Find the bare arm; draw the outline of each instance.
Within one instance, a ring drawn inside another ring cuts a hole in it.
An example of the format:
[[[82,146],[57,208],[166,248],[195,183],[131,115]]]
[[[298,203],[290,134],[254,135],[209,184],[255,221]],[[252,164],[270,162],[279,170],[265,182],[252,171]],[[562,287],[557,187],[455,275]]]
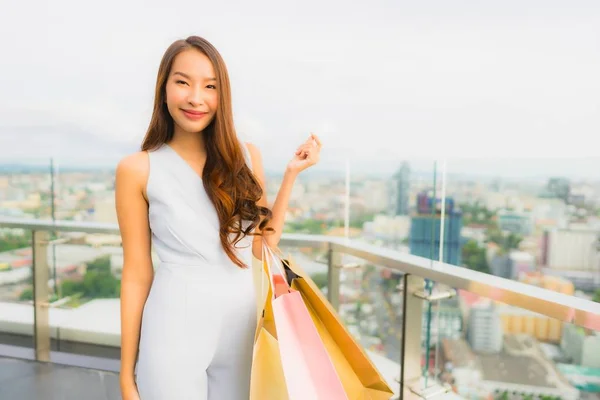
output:
[[[268,226],[276,230],[271,234],[264,235],[269,246],[274,248],[278,245],[284,225],[285,215],[294,183],[298,174],[294,171],[286,170],[282,183],[272,208],[272,218]],[[268,207],[266,188],[266,180],[260,151],[253,144],[247,144],[251,156],[253,171],[263,189],[263,195],[258,202],[259,206]],[[253,243],[253,254],[258,259],[262,259],[262,237],[256,236]]]
[[[153,270],[151,258],[150,232],[148,217],[148,205],[144,192],[149,170],[147,153],[137,153],[123,159],[117,167],[115,192],[118,221],[122,238],[124,258],[121,287],[121,387],[123,391],[135,385],[134,371],[138,350],[142,313],[153,279]]]
[[[296,178],[301,171],[317,163],[319,159],[321,144],[320,140],[314,135],[310,135],[312,136],[302,145],[298,149],[295,155],[286,168],[282,182],[272,208],[272,218],[267,227],[273,228],[275,232],[265,235],[265,239],[268,245],[273,248],[277,247],[281,237],[291,194]],[[259,206],[268,207],[268,203],[266,193],[266,180],[260,151],[253,144],[247,144],[251,157],[254,173],[263,189],[263,195],[258,202]],[[258,259],[262,259],[262,237],[256,236],[253,242],[253,255]]]

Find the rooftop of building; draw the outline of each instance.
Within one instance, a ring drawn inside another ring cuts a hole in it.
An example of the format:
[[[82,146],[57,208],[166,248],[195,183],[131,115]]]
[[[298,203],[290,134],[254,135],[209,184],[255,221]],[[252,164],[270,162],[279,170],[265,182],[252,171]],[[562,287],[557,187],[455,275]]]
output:
[[[572,391],[574,389],[552,361],[546,358],[537,341],[528,335],[504,335],[504,347],[502,351],[496,354],[485,354],[475,353],[464,339],[444,339],[442,347],[445,360],[451,362],[454,368],[470,368],[480,372],[483,380],[515,385]]]

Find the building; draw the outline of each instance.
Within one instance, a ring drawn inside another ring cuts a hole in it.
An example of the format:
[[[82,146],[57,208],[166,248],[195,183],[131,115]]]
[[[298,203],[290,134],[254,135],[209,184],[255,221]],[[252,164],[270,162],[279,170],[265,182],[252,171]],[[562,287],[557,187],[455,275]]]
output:
[[[441,238],[441,224],[442,224],[440,199],[436,199],[435,203],[429,192],[425,191],[420,193],[417,197],[417,212],[411,216],[410,238],[409,241],[411,254],[431,259],[438,260]],[[461,235],[462,225],[462,213],[454,208],[454,200],[451,198],[446,198],[446,207],[444,219],[443,258],[442,262],[460,266],[462,261],[461,259],[462,245]]]
[[[367,212],[384,212],[389,209],[389,192],[388,182],[381,180],[366,180],[360,184],[359,188],[357,188],[356,199],[350,200],[353,202],[360,199],[362,201]],[[353,184],[356,186],[359,184]]]
[[[529,395],[533,398],[539,398],[543,396],[556,397],[565,400],[575,400],[581,398],[578,390],[573,386],[553,363],[545,357],[537,342],[526,335],[505,335],[503,342],[503,349],[500,353],[489,354],[474,354],[469,345],[464,340],[442,339],[440,357],[443,368],[442,379],[451,384],[453,388],[462,398],[473,399],[497,399],[505,392],[509,393],[509,398],[525,398]]]
[[[409,202],[410,180],[410,167],[407,162],[403,162],[400,168],[394,176],[394,178],[396,193],[395,210],[394,215],[409,215]]]
[[[490,301],[482,301],[473,304],[469,313],[467,332],[467,339],[472,349],[479,353],[493,354],[501,351],[503,343],[503,328],[501,319],[497,309],[494,303]]]
[[[562,199],[565,203],[569,203],[571,188],[570,181],[565,178],[553,177],[555,178],[550,178],[545,188],[540,195],[540,197]]]
[[[116,208],[114,194],[110,193],[102,196],[98,196],[95,200],[94,215],[94,222],[109,223],[116,224],[117,222]]]
[[[596,368],[600,368],[600,332],[592,331],[586,329],[572,324],[565,323],[563,326],[563,335],[560,344],[563,351],[567,356],[571,358],[574,364],[585,367]]]
[[[546,231],[542,239],[541,252],[541,263],[544,267],[543,272],[548,275],[559,276],[572,281],[577,289],[584,290],[594,290],[600,286],[600,230],[593,228],[568,228],[566,229],[555,229]]]
[[[546,231],[544,235],[542,259],[542,263],[551,269],[572,270],[577,270],[581,271],[588,270],[598,270],[600,259],[599,241],[600,237],[600,232],[595,229],[575,229],[570,228],[566,229],[555,229]]]
[[[532,233],[534,228],[533,219],[530,213],[526,212],[519,212],[508,210],[499,210],[497,214],[499,228],[503,231],[509,232],[523,236],[527,236]]]
[[[562,326],[561,321],[524,309],[502,304],[498,304],[497,309],[498,313],[502,322],[503,331],[508,334],[526,334],[542,342],[559,343],[561,339],[562,331]]]
[[[516,250],[510,250],[509,257],[512,269],[511,279],[518,279],[519,276],[530,273],[536,270],[535,257],[531,254],[527,252]]]
[[[525,283],[530,284],[561,293],[571,296],[573,296],[575,292],[575,288],[573,283],[567,279],[555,276],[544,275],[540,272],[535,271],[530,273],[522,274],[519,278],[520,281]]]
[[[489,242],[486,257],[487,255],[490,270],[493,275],[507,279],[516,279],[523,274],[526,274],[536,270],[535,258],[531,253],[518,250],[511,250],[507,253],[503,251],[495,244]]]
[[[422,342],[424,345],[427,337],[428,320],[430,320],[429,326],[430,330],[429,334],[431,338],[430,344],[438,338],[443,339],[447,338],[452,339],[460,339],[463,329],[463,319],[461,309],[457,306],[453,306],[442,304],[438,310],[432,310],[430,315],[428,314],[427,307],[425,307],[422,316]]]
[[[569,364],[562,363],[558,363],[557,368],[574,387],[581,391],[582,399],[596,399],[600,397],[600,368],[592,368]]]
[[[372,221],[366,222],[363,226],[363,230],[362,235],[367,238],[383,240],[387,242],[400,243],[409,236],[410,226],[411,222],[409,216],[398,216],[376,215]]]

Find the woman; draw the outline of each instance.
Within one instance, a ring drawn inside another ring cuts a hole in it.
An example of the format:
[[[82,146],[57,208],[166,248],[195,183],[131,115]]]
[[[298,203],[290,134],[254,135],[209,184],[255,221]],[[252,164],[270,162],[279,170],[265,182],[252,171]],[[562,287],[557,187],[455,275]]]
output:
[[[287,166],[281,186],[271,212],[267,207],[264,172],[260,154],[255,146],[238,141],[233,122],[229,78],[224,62],[216,49],[204,39],[193,36],[174,42],[166,51],[159,67],[152,118],[140,152],[126,157],[118,165],[116,175],[116,205],[124,252],[121,294],[121,391],[124,399],[159,400],[244,400],[248,399],[253,340],[256,322],[256,306],[251,268],[252,255],[260,259],[263,237],[269,246],[276,246],[281,235],[285,213],[294,181],[300,172],[318,162],[321,145],[318,138],[312,134],[297,150]],[[161,261],[154,273],[151,259],[151,245]]]

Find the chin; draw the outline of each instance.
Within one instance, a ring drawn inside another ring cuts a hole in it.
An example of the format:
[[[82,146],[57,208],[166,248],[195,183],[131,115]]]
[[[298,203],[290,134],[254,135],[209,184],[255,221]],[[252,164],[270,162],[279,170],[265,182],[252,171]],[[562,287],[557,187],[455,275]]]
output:
[[[190,133],[199,133],[203,131],[208,125],[209,124],[192,124],[188,123],[178,124],[179,128],[184,131]]]

